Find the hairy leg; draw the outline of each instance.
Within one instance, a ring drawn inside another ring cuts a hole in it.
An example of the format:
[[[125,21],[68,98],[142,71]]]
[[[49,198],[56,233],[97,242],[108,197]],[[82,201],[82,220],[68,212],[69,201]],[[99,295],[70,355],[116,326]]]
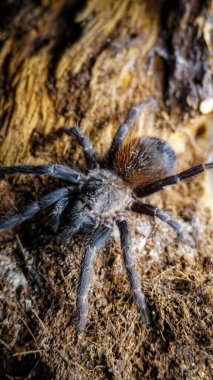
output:
[[[109,237],[111,229],[108,225],[100,224],[97,228],[92,235],[85,248],[82,259],[81,264],[79,280],[77,291],[76,316],[77,316],[76,327],[77,331],[80,332],[83,330],[86,324],[88,311],[88,295],[90,288],[92,277],[93,265],[93,261],[96,251],[104,247]]]
[[[48,221],[48,225],[50,229],[53,233],[55,233],[57,232],[60,225],[61,216],[66,207],[68,203],[69,199],[68,197],[65,197],[61,199],[56,203],[51,211],[51,213],[49,216]]]
[[[123,252],[124,262],[132,291],[135,304],[136,304],[141,315],[142,320],[145,324],[149,325],[151,322],[150,318],[150,314],[145,300],[145,296],[141,288],[140,280],[139,275],[135,267],[133,259],[130,254],[131,240],[130,234],[127,223],[124,217],[120,216],[116,221],[120,232],[121,245]]]
[[[37,201],[33,202],[26,206],[18,213],[11,216],[0,221],[0,231],[14,227],[19,225],[25,221],[32,218],[33,216],[41,210],[54,204],[65,197],[69,194],[69,188],[60,188],[44,196],[44,197]]]
[[[152,205],[140,203],[142,202],[135,202],[134,201],[130,207],[131,210],[141,214],[143,214],[151,216],[155,216],[157,217],[166,223],[172,228],[173,228],[177,235],[182,241],[183,239],[183,228],[180,222],[177,221],[168,214],[167,212]]]
[[[81,173],[71,167],[67,165],[60,165],[57,164],[53,165],[49,165],[29,166],[25,166],[23,165],[7,167],[0,167],[0,178],[5,175],[12,174],[23,174],[44,175],[49,175],[56,178],[70,182],[75,185],[82,181],[84,177]]]
[[[93,170],[98,168],[98,164],[97,160],[96,155],[90,142],[87,136],[86,137],[80,127],[76,126],[74,127],[70,127],[66,126],[62,128],[64,129],[63,130],[70,135],[76,138],[76,139],[82,147],[84,152],[87,168],[89,170]]]
[[[115,156],[121,145],[123,140],[125,137],[127,133],[133,124],[139,113],[145,108],[149,106],[156,105],[156,103],[153,98],[149,100],[149,101],[133,107],[127,117],[125,121],[121,124],[116,133],[113,139],[109,152],[109,164],[112,165],[114,161],[115,157]]]
[[[169,176],[164,178],[160,180],[157,180],[143,187],[140,187],[134,190],[135,194],[139,197],[144,197],[152,194],[159,191],[165,187],[175,184],[192,177],[198,174],[204,172],[202,171],[213,169],[213,162],[209,163],[203,164],[201,164],[188,169],[176,175]]]

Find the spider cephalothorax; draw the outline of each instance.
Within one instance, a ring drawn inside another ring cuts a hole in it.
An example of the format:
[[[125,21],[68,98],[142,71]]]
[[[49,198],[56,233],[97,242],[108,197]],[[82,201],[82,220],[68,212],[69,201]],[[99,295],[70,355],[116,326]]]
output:
[[[119,128],[115,135],[110,149],[102,168],[100,168],[94,151],[88,139],[78,126],[72,128],[64,127],[65,131],[75,137],[84,150],[86,165],[85,174],[68,165],[51,165],[0,167],[0,176],[17,173],[30,174],[46,174],[68,182],[69,186],[60,188],[48,194],[39,200],[28,205],[19,213],[0,221],[0,230],[14,227],[31,218],[42,209],[46,209],[49,217],[49,225],[61,243],[67,244],[78,233],[88,236],[81,263],[79,282],[77,290],[76,316],[76,327],[78,331],[82,331],[86,323],[88,311],[88,297],[92,276],[92,268],[95,252],[106,244],[115,222],[119,228],[124,261],[134,299],[144,323],[150,324],[150,315],[141,286],[139,276],[134,265],[130,250],[130,234],[125,216],[125,210],[131,210],[139,213],[158,217],[172,227],[180,238],[182,238],[182,228],[180,223],[172,218],[168,213],[154,206],[140,202],[138,198],[146,196],[158,191],[168,186],[191,177],[205,170],[213,169],[213,163],[202,164],[176,174],[177,157],[170,145],[161,139],[150,137],[132,139],[122,142],[128,131],[140,111],[153,101],[133,107],[124,123]]]

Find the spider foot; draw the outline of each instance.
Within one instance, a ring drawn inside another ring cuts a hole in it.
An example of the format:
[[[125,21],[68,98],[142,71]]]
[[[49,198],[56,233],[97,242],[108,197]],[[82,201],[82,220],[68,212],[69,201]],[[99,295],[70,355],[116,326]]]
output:
[[[137,306],[140,313],[141,317],[142,320],[145,325],[151,325],[151,319],[150,312],[149,310],[146,302],[144,293],[140,290],[139,289],[134,291],[134,301]]]
[[[195,242],[193,238],[190,234],[191,230],[188,229],[188,231],[186,230],[183,231],[183,229],[181,232],[177,233],[177,235],[179,239],[183,244],[187,245],[192,248],[195,246]]]
[[[162,42],[160,42],[160,43],[153,47],[149,53],[148,55],[147,66],[147,71],[149,76],[153,74],[153,72],[155,64],[156,56],[157,56],[166,61],[168,61],[170,57],[169,58],[169,54],[166,48]]]
[[[151,325],[152,322],[150,312],[146,304],[144,304],[142,308],[140,310],[141,319],[144,324],[148,326]]]
[[[74,314],[73,319],[73,325],[74,325],[76,330],[78,334],[82,333],[85,327],[87,320],[87,314],[83,313],[85,314],[78,315],[80,314],[76,311]]]
[[[44,280],[41,275],[37,272],[35,268],[30,265],[25,269],[27,269],[29,278],[32,283],[36,283],[35,284],[38,290],[41,294],[43,294],[45,293],[44,288]]]
[[[196,247],[195,246],[195,242],[192,237],[186,238],[188,237],[183,237],[180,239],[182,243],[192,248]]]

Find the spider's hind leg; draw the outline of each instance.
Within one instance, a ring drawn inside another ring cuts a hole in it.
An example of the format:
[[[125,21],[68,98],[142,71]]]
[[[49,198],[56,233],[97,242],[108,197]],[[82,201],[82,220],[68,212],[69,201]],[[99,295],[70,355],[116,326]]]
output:
[[[165,177],[161,179],[156,180],[144,186],[140,186],[134,190],[134,194],[135,193],[137,197],[143,197],[148,196],[165,188],[169,186],[174,185],[182,181],[186,180],[195,176],[205,171],[213,169],[213,162],[209,162],[211,163],[206,163],[195,166],[181,172],[175,175]]]
[[[148,204],[144,204],[138,201],[134,201],[136,202],[133,202],[130,208],[131,210],[140,214],[148,215],[151,216],[156,217],[160,219],[164,222],[168,224],[176,233],[179,239],[184,243],[190,246],[194,246],[194,242],[190,239],[187,239],[184,235],[184,231],[183,226],[180,222],[171,217],[169,213],[152,205]]]
[[[183,227],[180,222],[177,221],[173,218],[165,211],[158,208],[152,205],[146,204],[144,204],[140,202],[134,202],[131,206],[131,210],[141,214],[149,215],[154,217],[155,216],[160,219],[166,223],[172,228],[173,228],[179,238],[182,239],[183,237]]]
[[[57,243],[67,246],[73,237],[82,229],[83,235],[88,226],[89,230],[94,227],[95,223],[95,219],[89,211],[85,210],[85,203],[79,200],[72,202],[72,199],[71,204],[67,206],[63,216],[63,220],[59,227],[59,233],[57,237]]]
[[[122,216],[116,220],[120,233],[121,245],[123,253],[124,258],[124,262],[129,280],[130,284],[133,294],[134,301],[141,315],[141,319],[146,325],[150,325],[151,323],[150,313],[147,306],[144,293],[141,288],[139,275],[135,267],[133,259],[130,254],[131,240],[130,234],[127,223],[124,217]]]
[[[155,100],[151,98],[150,100],[145,103],[143,103],[133,107],[130,111],[125,121],[119,127],[113,139],[109,152],[108,161],[109,159],[109,164],[112,165],[115,159],[116,154],[118,151],[125,137],[129,130],[132,126],[139,113],[144,109],[150,106],[156,106],[156,104]]]

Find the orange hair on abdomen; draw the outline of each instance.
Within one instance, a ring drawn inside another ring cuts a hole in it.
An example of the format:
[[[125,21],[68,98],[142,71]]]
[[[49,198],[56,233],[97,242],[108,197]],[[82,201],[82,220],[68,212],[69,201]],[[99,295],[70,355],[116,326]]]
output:
[[[134,188],[140,186],[146,185],[151,182],[176,173],[177,159],[175,152],[167,142],[155,137],[142,137],[140,138],[134,138],[124,141],[117,153],[116,152],[113,168],[118,175],[131,187]]]

